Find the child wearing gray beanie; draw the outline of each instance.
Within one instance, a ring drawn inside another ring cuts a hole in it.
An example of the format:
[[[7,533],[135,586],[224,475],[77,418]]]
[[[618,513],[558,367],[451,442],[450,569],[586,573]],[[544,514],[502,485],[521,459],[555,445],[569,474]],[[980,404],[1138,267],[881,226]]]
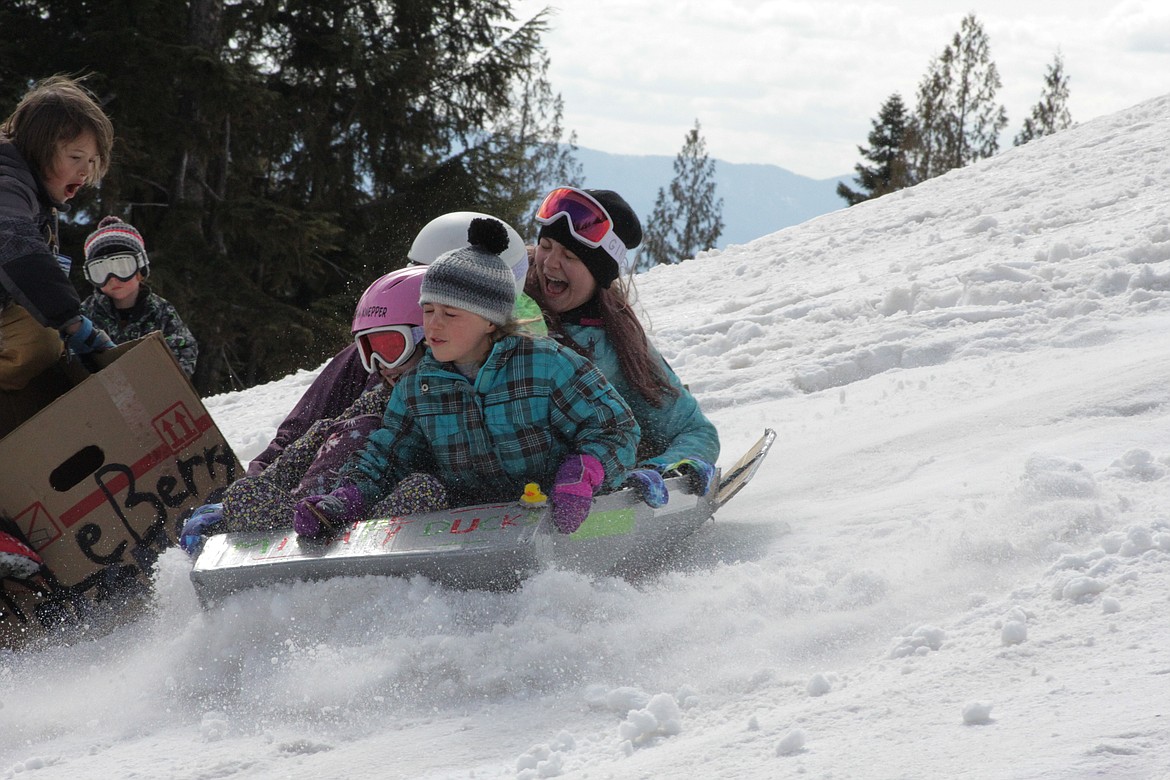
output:
[[[419,365],[396,383],[382,418],[382,426],[368,435],[365,446],[342,467],[331,493],[303,498],[294,508],[294,527],[299,535],[314,538],[336,532],[352,521],[518,499],[532,482],[551,498],[551,522],[561,533],[572,533],[585,521],[596,493],[620,488],[634,460],[641,431],[626,402],[593,363],[548,338],[517,334],[513,317],[515,290],[513,274],[498,254],[507,246],[507,231],[497,219],[475,219],[468,227],[469,246],[443,254],[428,266],[420,291],[428,349]]]
[[[516,294],[513,274],[499,255],[508,247],[509,238],[504,224],[494,219],[478,218],[472,220],[468,229],[469,246],[450,251],[442,255],[429,265],[421,287],[419,303],[423,305],[430,303],[463,309],[479,315],[497,326],[503,326],[512,320]]]

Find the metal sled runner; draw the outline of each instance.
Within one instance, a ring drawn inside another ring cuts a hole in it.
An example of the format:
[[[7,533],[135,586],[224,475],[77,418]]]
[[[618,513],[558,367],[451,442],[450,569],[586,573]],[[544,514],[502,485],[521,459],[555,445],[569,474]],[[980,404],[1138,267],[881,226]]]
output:
[[[514,502],[488,504],[407,516],[380,518],[355,523],[347,532],[325,543],[299,539],[291,529],[215,535],[208,539],[190,575],[201,602],[207,606],[243,589],[280,582],[366,575],[421,576],[457,588],[509,589],[539,569],[552,566],[594,574],[612,574],[662,558],[706,521],[751,480],[776,435],[770,429],[725,475],[717,474],[717,487],[701,497],[685,494],[681,477],[666,480],[671,498],[666,506],[654,510],[642,502],[635,491],[627,489],[599,497],[581,527],[571,535],[558,534],[553,527],[550,508]]]

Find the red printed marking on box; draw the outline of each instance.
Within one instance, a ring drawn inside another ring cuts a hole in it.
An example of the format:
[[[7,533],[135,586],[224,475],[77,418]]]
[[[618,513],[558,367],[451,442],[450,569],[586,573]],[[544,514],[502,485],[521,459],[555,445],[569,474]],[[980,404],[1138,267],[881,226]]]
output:
[[[70,528],[100,506],[106,503],[106,496],[102,489],[98,488],[60,515],[60,521],[65,528]],[[136,479],[148,473],[166,459],[182,450],[178,448],[173,449],[165,438],[163,443],[132,464],[131,471]],[[123,475],[116,475],[105,486],[114,494],[128,487],[128,479]],[[193,421],[198,436],[212,427],[210,414]],[[162,414],[156,420],[165,417],[171,410]]]

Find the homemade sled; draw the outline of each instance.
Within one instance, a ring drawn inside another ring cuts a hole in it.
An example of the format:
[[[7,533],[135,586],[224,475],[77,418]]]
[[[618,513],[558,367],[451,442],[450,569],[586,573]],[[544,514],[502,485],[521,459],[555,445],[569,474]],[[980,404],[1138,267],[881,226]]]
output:
[[[549,506],[514,502],[487,504],[431,513],[373,519],[356,523],[346,533],[324,543],[301,539],[291,530],[230,533],[209,537],[189,576],[204,607],[242,590],[280,582],[366,575],[421,576],[455,588],[512,589],[533,572],[552,566],[601,576],[653,564],[666,556],[681,541],[693,533],[752,479],[776,435],[771,429],[724,475],[717,474],[717,487],[702,497],[683,493],[683,478],[667,479],[670,499],[666,506],[652,510],[630,488],[599,497],[581,527],[570,536],[555,532]]]
[[[41,637],[94,635],[136,614],[149,600],[152,568],[159,554],[173,545],[181,517],[195,507],[213,500],[241,473],[239,462],[158,332],[97,355],[101,368],[93,374],[76,377],[77,384],[0,440],[0,528],[36,549],[46,566],[31,578],[0,578],[0,648],[11,649]]]

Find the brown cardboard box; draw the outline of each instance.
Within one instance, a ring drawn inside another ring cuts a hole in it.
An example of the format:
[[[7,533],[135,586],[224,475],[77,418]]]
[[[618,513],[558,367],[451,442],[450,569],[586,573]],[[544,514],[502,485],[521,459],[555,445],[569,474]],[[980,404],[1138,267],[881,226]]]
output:
[[[49,574],[22,581],[0,580],[0,647],[10,647],[59,628],[78,630],[117,620],[149,591],[149,571],[160,552],[173,544],[184,513],[210,500],[242,473],[238,461],[159,334],[155,333],[119,350],[112,363],[79,384],[0,441],[0,514],[11,519],[44,561]]]

